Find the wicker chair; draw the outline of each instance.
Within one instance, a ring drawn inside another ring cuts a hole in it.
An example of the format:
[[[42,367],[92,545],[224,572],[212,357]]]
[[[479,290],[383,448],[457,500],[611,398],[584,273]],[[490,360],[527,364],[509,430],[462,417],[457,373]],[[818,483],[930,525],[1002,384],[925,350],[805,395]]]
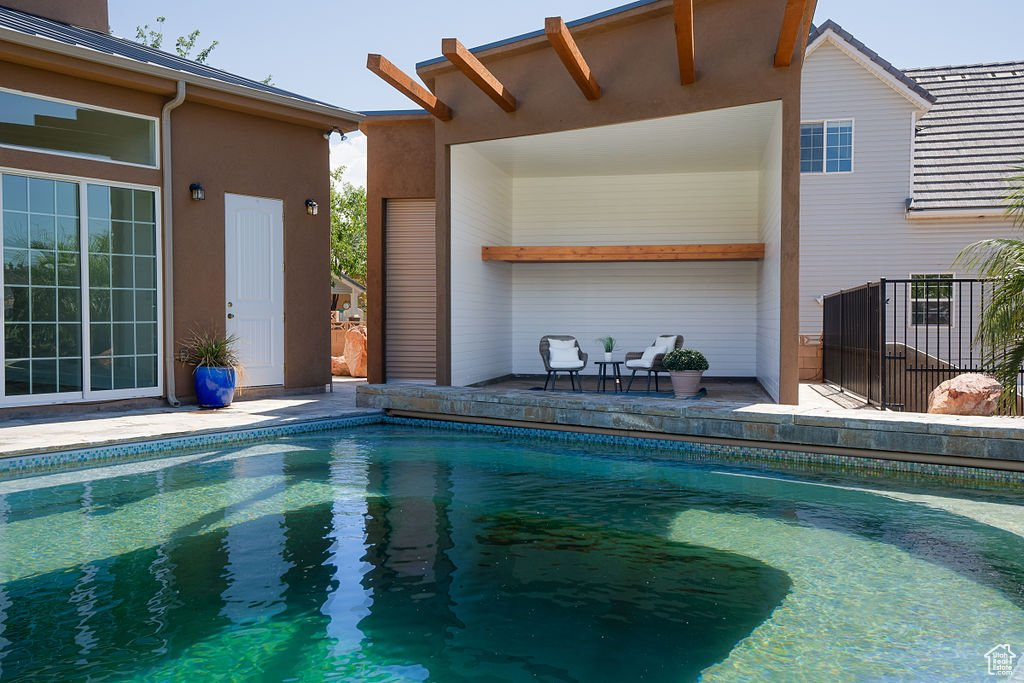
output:
[[[554,390],[559,372],[567,373],[570,378],[571,384],[574,391],[582,391],[582,384],[578,374],[587,366],[588,354],[582,351],[575,337],[568,335],[545,335],[539,341],[539,352],[547,373],[544,388],[546,392],[549,387]],[[550,351],[550,340],[572,341],[577,349],[580,361],[576,363],[566,363],[552,362]]]
[[[650,392],[651,379],[653,374],[656,392],[660,390],[658,379],[660,373],[668,372],[661,363],[665,354],[658,354],[654,356],[649,365],[641,361],[645,352],[628,352],[625,356],[625,367],[633,371],[626,389],[629,393],[638,370],[647,372],[647,391]],[[661,335],[652,342],[651,348],[656,346],[660,338],[667,337],[675,337],[673,348],[677,350],[683,348],[684,339],[683,335]]]

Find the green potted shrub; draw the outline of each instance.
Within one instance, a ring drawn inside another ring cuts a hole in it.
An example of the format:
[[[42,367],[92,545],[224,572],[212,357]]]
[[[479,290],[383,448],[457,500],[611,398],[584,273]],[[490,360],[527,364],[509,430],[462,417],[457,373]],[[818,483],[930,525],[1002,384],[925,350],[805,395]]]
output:
[[[607,336],[598,339],[597,341],[602,345],[604,352],[604,358],[606,362],[612,362],[612,354],[616,348],[617,344],[616,340],[612,336]]]
[[[237,337],[233,335],[226,335],[194,331],[180,347],[178,357],[181,362],[194,367],[193,375],[196,398],[202,408],[221,408],[230,405],[234,396],[238,377],[241,367],[237,354]]]
[[[694,396],[699,392],[703,373],[710,367],[706,358],[701,352],[690,349],[677,349],[666,354],[662,361],[663,367],[669,372],[676,398],[686,398]]]

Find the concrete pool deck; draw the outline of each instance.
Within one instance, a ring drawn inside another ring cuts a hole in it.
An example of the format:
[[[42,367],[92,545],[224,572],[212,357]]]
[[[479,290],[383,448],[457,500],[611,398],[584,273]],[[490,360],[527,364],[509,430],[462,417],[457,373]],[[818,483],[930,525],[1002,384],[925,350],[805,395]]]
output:
[[[673,398],[635,397],[625,394],[561,393],[516,389],[438,387],[410,385],[364,385],[357,388],[357,406],[381,409],[394,416],[565,430],[581,430],[618,435],[742,445],[801,452],[1024,472],[1024,419],[1000,417],[986,418],[885,412],[845,407],[831,401],[818,387],[802,385],[800,406],[734,402],[709,398],[690,402]]]
[[[78,449],[131,442],[255,428],[280,426],[311,421],[380,413],[379,409],[358,409],[355,404],[356,387],[366,382],[347,378],[334,380],[333,392],[288,395],[266,398],[240,399],[227,408],[216,410],[203,410],[194,405],[173,408],[165,404],[154,407],[99,412],[76,410],[67,413],[6,419],[0,425],[0,458]]]

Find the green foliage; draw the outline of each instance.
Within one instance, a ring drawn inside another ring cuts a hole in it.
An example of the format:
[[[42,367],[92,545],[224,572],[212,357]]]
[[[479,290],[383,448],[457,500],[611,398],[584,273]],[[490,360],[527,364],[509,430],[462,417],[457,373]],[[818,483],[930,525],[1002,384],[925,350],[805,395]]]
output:
[[[678,349],[670,351],[663,357],[662,364],[666,370],[678,372],[687,371],[705,371],[709,369],[709,364],[706,358],[701,352],[690,349]]]
[[[199,50],[194,57],[190,56],[196,48],[200,34],[200,30],[194,30],[185,36],[180,36],[176,39],[175,50],[182,59],[190,59],[201,64],[205,64],[211,53],[220,42],[215,40],[206,47]],[[167,17],[160,16],[155,19],[156,28],[151,29],[149,24],[137,27],[136,37],[139,42],[155,49],[161,49],[164,38],[163,25]]]
[[[983,240],[969,245],[958,255],[955,264],[967,270],[997,281],[994,293],[983,311],[975,341],[985,349],[984,364],[1003,386],[1001,407],[1005,413],[1014,414],[1018,413],[1017,386],[1020,370],[1024,363],[1024,240],[1004,238]],[[1009,207],[1007,212],[1017,228],[1024,228],[1024,174],[1012,178],[1012,190],[1008,196]]]
[[[240,364],[237,355],[237,337],[233,335],[226,336],[204,331],[192,331],[189,337],[181,344],[178,354],[178,360],[182,363],[196,367],[204,366],[222,368],[238,368]]]
[[[597,339],[597,340],[602,346],[605,352],[609,353],[613,352],[616,348],[617,344],[615,339],[611,336],[608,336]]]
[[[331,268],[334,275],[345,275],[365,286],[367,255],[367,234],[366,217],[367,205],[365,188],[343,181],[344,167],[340,167],[331,173],[332,182],[330,191],[331,249]]]

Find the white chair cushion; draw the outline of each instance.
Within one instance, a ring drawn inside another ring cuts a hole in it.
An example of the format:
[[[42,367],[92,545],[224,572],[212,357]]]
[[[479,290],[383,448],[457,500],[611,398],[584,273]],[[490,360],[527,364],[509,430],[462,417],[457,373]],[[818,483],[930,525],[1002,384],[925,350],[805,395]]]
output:
[[[578,349],[574,344],[568,348],[562,347],[555,347],[553,346],[549,348],[549,364],[554,368],[556,363],[564,363],[579,364],[582,368],[582,364]]]
[[[578,370],[584,368],[584,364],[577,356],[577,361],[560,361],[550,360],[549,365],[552,369],[571,370]]]
[[[639,359],[627,361],[625,363],[625,367],[632,369],[645,369],[649,370],[653,364],[653,360],[645,360],[643,358]]]
[[[550,349],[574,349],[576,346],[576,342],[573,340],[569,340],[549,339],[548,341]]]
[[[665,352],[663,348],[659,346],[651,346],[644,350],[641,360],[647,363],[646,367],[650,367],[654,360],[654,357]]]
[[[674,348],[677,336],[673,335],[667,336],[659,336],[654,345],[665,349],[666,353]]]

